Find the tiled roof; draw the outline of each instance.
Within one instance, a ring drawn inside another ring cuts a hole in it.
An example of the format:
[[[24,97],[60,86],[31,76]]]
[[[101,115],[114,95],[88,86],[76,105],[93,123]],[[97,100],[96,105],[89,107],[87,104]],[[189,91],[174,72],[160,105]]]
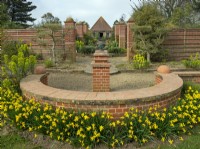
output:
[[[97,22],[92,26],[91,30],[94,31],[100,32],[101,31],[112,31],[112,29],[109,25],[104,19],[102,16],[97,20]]]

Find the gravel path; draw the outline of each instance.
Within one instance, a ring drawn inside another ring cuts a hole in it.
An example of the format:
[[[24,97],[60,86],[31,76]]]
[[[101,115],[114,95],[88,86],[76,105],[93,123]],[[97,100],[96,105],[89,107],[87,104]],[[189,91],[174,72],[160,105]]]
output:
[[[50,73],[49,77],[48,78],[48,85],[54,87],[62,89],[70,90],[83,91],[92,91],[92,76],[84,73]],[[111,75],[110,82],[111,91],[116,91],[125,90],[142,88],[152,86],[154,85],[155,76],[154,76],[153,72],[149,73],[121,73],[113,75]]]

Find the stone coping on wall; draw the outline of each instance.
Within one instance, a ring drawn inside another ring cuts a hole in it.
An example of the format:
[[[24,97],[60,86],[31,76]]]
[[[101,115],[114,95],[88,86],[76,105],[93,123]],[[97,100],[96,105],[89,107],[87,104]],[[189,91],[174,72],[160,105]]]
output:
[[[109,92],[91,92],[75,91],[59,89],[48,86],[42,83],[41,80],[48,76],[48,74],[38,75],[30,75],[23,79],[20,83],[20,87],[24,95],[29,95],[29,97],[33,97],[38,99],[47,100],[66,103],[68,104],[87,105],[124,105],[122,104],[128,105],[132,105],[136,103],[138,103],[145,102],[143,103],[159,102],[159,101],[170,97],[174,95],[175,94],[180,93],[183,83],[182,79],[176,74],[173,73],[167,74],[154,73],[157,75],[162,78],[162,82],[156,85],[147,88],[143,88],[139,89],[123,91]]]

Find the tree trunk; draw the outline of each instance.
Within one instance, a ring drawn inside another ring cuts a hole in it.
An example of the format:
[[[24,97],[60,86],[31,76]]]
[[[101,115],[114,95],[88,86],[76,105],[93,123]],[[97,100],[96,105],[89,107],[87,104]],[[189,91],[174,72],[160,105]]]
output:
[[[55,43],[53,41],[52,50],[52,58],[54,65],[55,63]]]
[[[151,62],[150,57],[150,53],[148,51],[147,54],[147,60],[150,64]]]
[[[51,33],[52,37],[51,35],[53,41],[52,50],[52,56],[53,62],[55,65],[56,60],[55,55],[55,45],[56,43],[54,33],[52,30]]]

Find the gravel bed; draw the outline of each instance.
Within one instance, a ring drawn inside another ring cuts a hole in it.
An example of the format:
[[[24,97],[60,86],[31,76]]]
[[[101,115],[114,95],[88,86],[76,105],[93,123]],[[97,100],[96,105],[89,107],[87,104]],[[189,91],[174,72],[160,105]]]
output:
[[[92,91],[92,75],[90,75],[83,73],[50,73],[50,75],[48,77],[48,85],[52,87],[69,90],[82,91]],[[126,90],[143,88],[151,86],[153,86],[155,81],[155,77],[152,71],[149,73],[121,73],[113,75],[111,75],[110,81],[110,85],[111,91],[117,91]]]

